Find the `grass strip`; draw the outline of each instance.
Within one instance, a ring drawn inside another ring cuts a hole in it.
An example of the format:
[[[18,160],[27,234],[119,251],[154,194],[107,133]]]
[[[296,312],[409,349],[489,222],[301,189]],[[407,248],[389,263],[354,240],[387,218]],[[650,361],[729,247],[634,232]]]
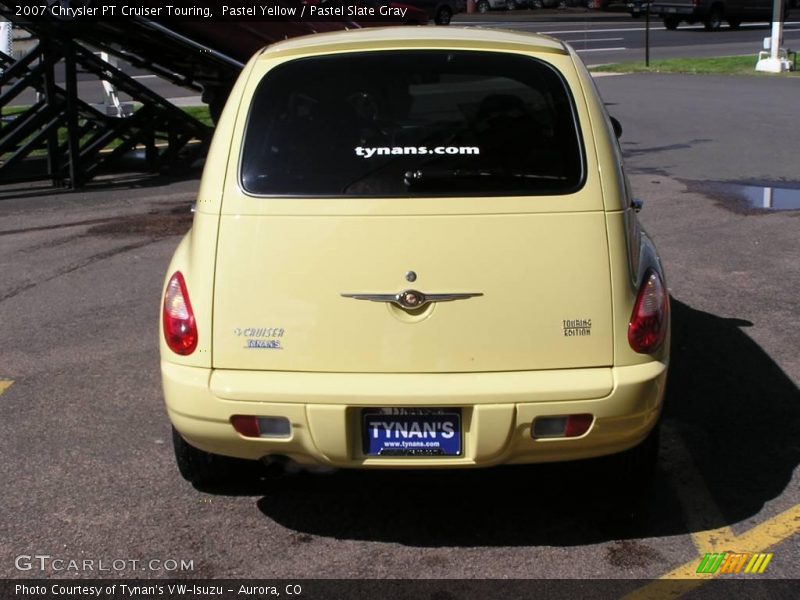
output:
[[[767,75],[774,76],[774,74],[755,72],[757,57],[752,55],[707,58],[681,58],[650,61],[650,66],[646,67],[643,62],[630,62],[597,66],[590,69],[594,72],[629,73],[676,73],[706,75],[710,74],[723,75]],[[793,77],[800,75],[800,71],[793,71],[778,75]]]

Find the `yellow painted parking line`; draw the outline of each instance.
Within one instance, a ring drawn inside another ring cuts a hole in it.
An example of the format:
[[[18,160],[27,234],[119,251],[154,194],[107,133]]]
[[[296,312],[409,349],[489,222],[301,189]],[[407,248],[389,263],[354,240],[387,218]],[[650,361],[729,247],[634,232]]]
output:
[[[677,433],[666,427],[664,454],[671,466],[674,486],[684,513],[685,522],[691,532],[691,538],[699,554],[684,564],[662,575],[655,581],[625,596],[623,600],[665,600],[678,598],[709,581],[723,574],[722,570],[712,573],[696,573],[705,553],[737,552],[744,553],[761,553],[773,546],[800,533],[800,503],[737,536],[728,525],[710,528],[712,524],[724,523],[721,513],[697,468],[688,450]]]
[[[691,534],[692,540],[699,553],[724,551],[729,548],[730,542],[735,536],[731,528],[727,526],[709,527],[713,524],[725,523],[724,518],[687,448],[678,434],[665,425],[666,441],[664,455],[672,467],[673,481],[684,515],[685,522]]]
[[[709,579],[714,576],[708,575],[699,575],[694,579],[658,579],[651,583],[628,594],[621,599],[624,600],[672,600],[678,598],[691,591],[701,586],[705,583],[704,579]]]
[[[728,549],[743,552],[763,552],[773,546],[800,533],[800,503],[738,536],[733,536]],[[661,578],[625,596],[623,600],[662,600],[678,598],[686,593],[723,574],[720,570],[712,574],[703,574],[695,573],[703,555],[699,555],[692,560],[661,576]]]
[[[800,535],[800,503],[774,517],[756,526],[744,533],[734,538],[739,551],[761,552],[778,543],[795,535]]]
[[[13,380],[0,380],[0,395],[1,395],[14,383]]]

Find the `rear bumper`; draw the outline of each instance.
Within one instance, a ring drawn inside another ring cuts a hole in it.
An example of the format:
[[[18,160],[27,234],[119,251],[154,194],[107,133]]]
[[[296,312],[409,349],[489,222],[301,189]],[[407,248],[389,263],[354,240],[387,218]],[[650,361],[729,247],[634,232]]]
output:
[[[466,374],[357,374],[215,371],[162,362],[163,385],[168,414],[174,426],[188,442],[204,451],[254,460],[269,456],[284,456],[302,464],[357,468],[452,468],[572,460],[621,452],[640,443],[656,423],[661,411],[668,367],[660,361],[625,367],[555,371]],[[366,407],[422,407],[461,407],[464,433],[462,457],[365,457],[361,451],[361,410]],[[531,423],[535,417],[588,413],[595,416],[591,429],[581,437],[536,440],[531,437]],[[229,423],[232,415],[285,416],[292,423],[292,435],[285,440],[242,438]]]

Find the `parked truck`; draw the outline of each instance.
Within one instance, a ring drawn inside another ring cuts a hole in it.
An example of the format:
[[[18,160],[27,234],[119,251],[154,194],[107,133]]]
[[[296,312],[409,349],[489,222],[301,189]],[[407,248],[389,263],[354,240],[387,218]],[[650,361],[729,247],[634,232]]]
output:
[[[744,22],[772,21],[773,0],[668,0],[662,1],[656,0],[651,7],[651,14],[662,17],[665,27],[670,30],[675,30],[682,21],[689,24],[702,23],[707,31],[714,31],[720,29],[724,20],[733,29],[737,28]],[[784,19],[788,11],[789,1],[785,0],[784,5]]]

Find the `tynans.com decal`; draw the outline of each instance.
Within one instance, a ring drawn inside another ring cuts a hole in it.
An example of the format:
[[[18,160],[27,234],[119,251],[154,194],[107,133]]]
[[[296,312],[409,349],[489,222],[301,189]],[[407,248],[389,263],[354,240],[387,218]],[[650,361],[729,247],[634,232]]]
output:
[[[399,146],[367,147],[359,146],[354,149],[356,156],[367,159],[377,156],[406,155],[480,155],[480,148],[475,146],[438,146],[431,148],[427,146]]]

